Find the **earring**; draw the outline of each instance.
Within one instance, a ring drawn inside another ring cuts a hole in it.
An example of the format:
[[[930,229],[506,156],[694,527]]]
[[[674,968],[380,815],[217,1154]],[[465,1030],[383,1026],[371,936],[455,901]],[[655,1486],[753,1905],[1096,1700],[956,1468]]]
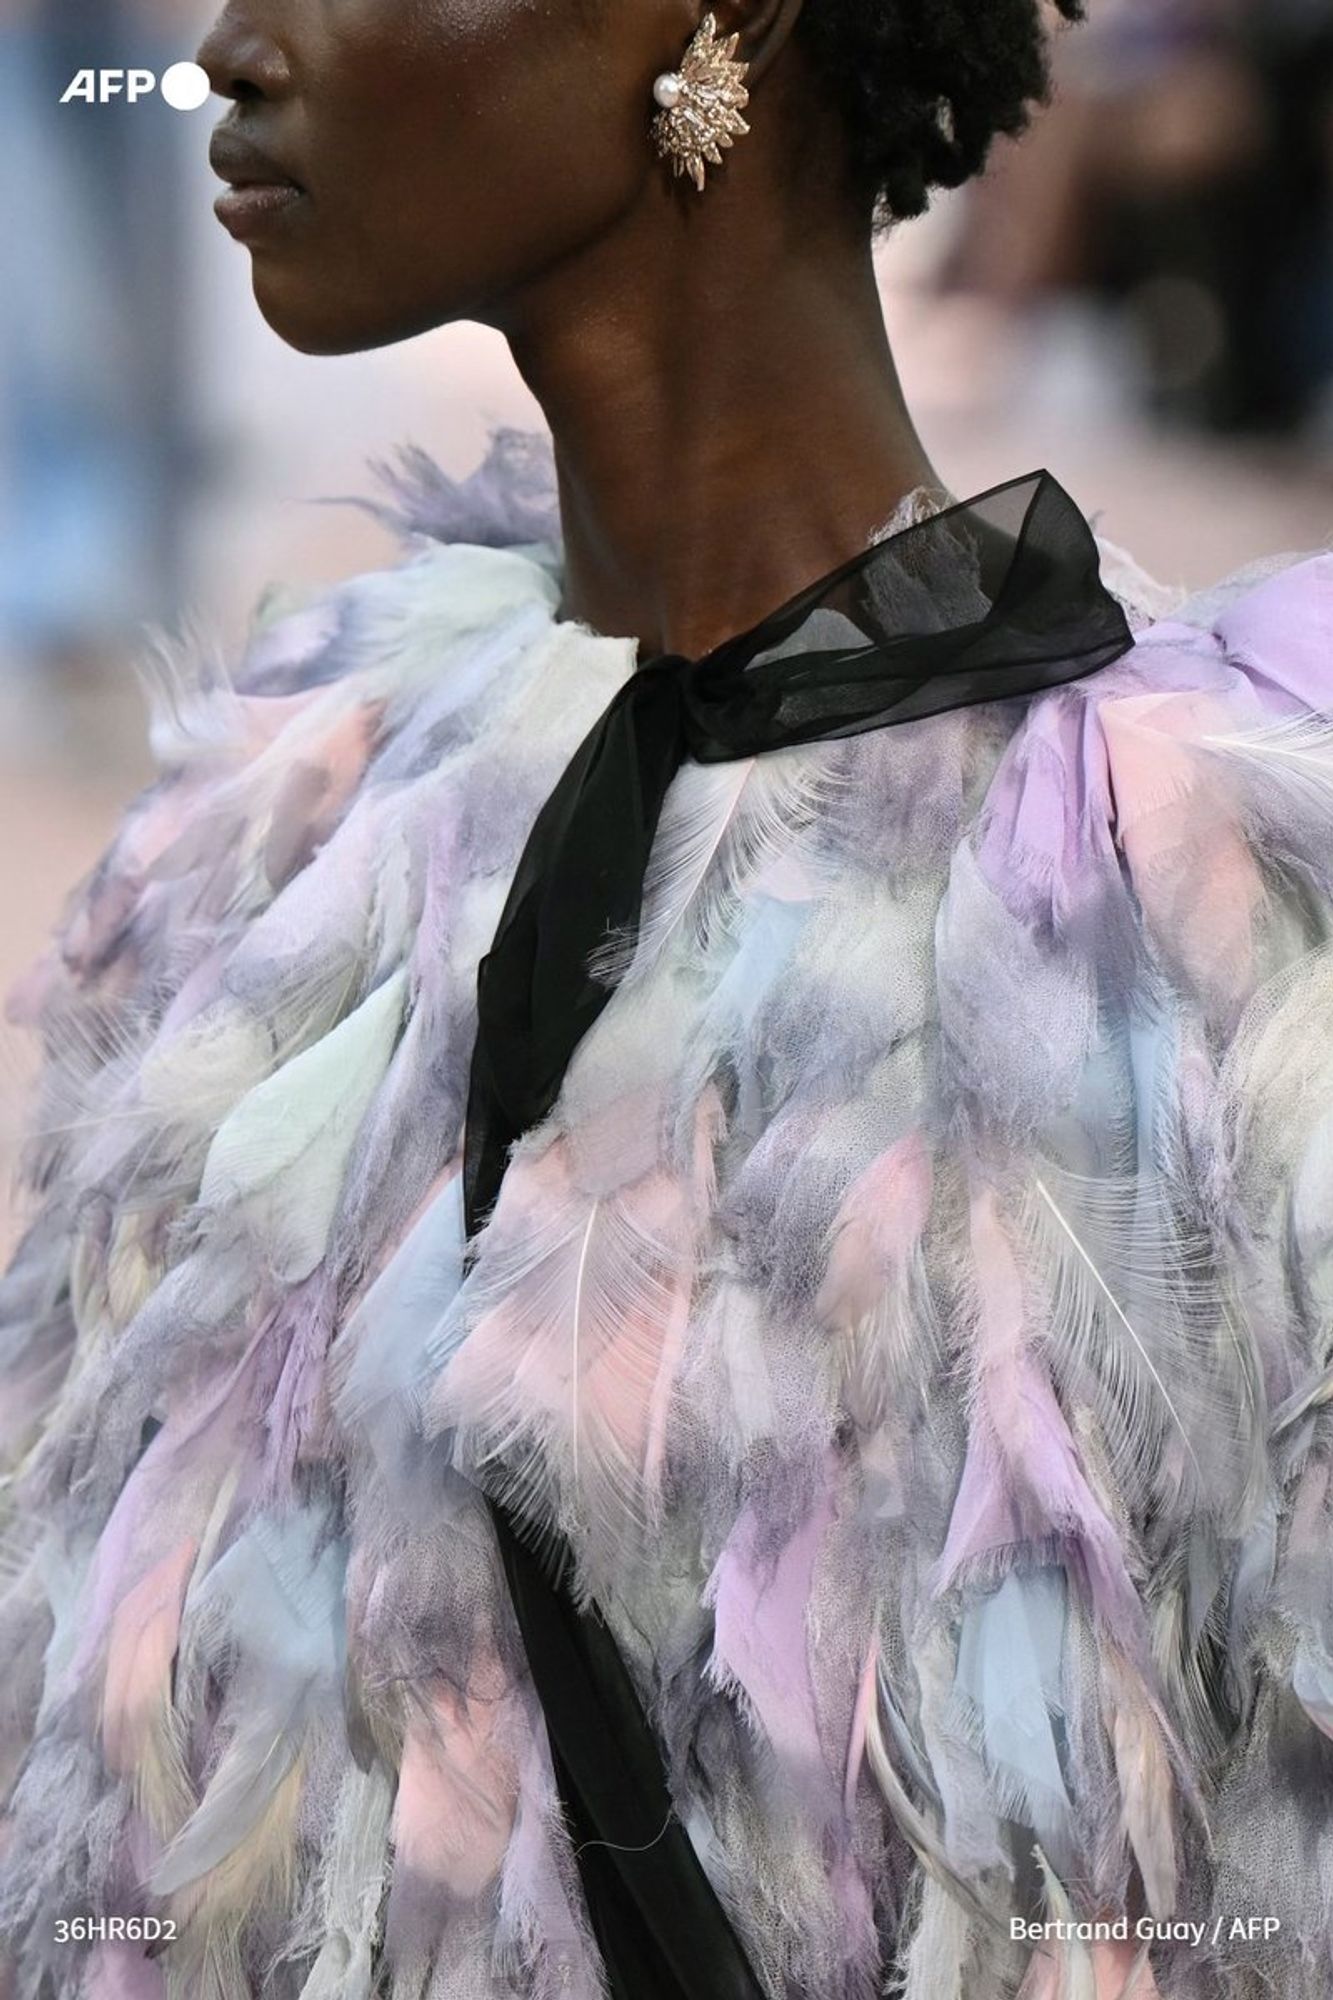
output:
[[[740,34],[720,37],[715,15],[707,13],[687,50],[679,71],[658,76],[653,95],[660,109],[653,121],[652,131],[660,156],[673,164],[676,176],[690,175],[700,193],[706,186],[706,164],[721,165],[723,151],[751,129],[740,113],[750,100],[744,81],[749,65],[735,56]]]

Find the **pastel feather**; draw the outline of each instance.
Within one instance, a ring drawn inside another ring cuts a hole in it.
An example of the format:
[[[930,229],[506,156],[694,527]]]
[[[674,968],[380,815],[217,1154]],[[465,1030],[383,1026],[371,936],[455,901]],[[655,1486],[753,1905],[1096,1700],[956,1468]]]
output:
[[[148,1815],[161,1830],[175,1830],[188,1794],[183,1745],[172,1706],[171,1672],[178,1641],[182,1605],[199,1544],[188,1538],[153,1568],[122,1598],[111,1621],[102,1702],[102,1738],[109,1769],[134,1781]]]

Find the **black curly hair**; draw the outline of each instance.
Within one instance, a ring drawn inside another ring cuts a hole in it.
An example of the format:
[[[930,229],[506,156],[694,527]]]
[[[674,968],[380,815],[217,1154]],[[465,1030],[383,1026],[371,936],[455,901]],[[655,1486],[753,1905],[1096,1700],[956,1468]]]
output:
[[[856,183],[875,204],[880,223],[920,215],[936,188],[956,188],[982,171],[997,135],[1018,135],[1049,93],[1049,11],[1043,0],[807,0],[801,24],[812,57],[847,118]],[[1053,0],[1060,14],[1070,21],[1083,17],[1084,0]]]

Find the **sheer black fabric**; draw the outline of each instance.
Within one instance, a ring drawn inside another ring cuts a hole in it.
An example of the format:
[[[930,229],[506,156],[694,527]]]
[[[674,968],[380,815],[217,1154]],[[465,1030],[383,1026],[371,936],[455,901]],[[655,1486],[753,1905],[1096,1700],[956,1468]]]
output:
[[[665,655],[638,666],[588,734],[535,823],[478,980],[478,1024],[465,1129],[464,1206],[470,1249],[498,1194],[512,1144],[553,1109],[570,1057],[615,991],[597,957],[609,933],[632,944],[641,916],[643,882],[666,792],[685,759],[716,763],[902,723],[977,703],[1030,695],[1085,676],[1121,657],[1134,642],[1122,609],[1101,582],[1096,542],[1080,510],[1048,472],[1039,472],[947,509],[872,546],[746,632],[698,661]],[[591,1915],[616,2000],[759,2000],[760,1990],[682,1826],[672,1817],[659,1749],[607,1629],[595,1613],[579,1613],[568,1590],[570,1550],[546,1536],[540,1561],[524,1523],[492,1505],[502,1556],[547,1729]]]

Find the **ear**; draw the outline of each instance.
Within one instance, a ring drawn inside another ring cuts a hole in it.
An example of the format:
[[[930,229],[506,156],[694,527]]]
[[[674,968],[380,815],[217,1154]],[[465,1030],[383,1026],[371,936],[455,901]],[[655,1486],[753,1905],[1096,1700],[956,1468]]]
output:
[[[728,32],[739,32],[741,36],[740,54],[749,64],[749,81],[751,85],[760,79],[788,42],[804,7],[805,0],[723,0],[715,9],[721,26]]]

